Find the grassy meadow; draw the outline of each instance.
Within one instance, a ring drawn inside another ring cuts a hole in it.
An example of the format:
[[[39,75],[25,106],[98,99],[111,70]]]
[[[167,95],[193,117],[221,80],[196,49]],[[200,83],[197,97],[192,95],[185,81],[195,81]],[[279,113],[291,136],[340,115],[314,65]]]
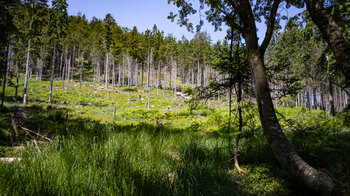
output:
[[[49,82],[30,80],[28,90],[29,103],[24,107],[20,101],[23,90],[22,80],[20,79],[19,100],[14,99],[15,89],[13,84],[6,88],[5,111],[0,114],[0,157],[19,157],[23,160],[10,163],[0,162],[0,195],[309,195],[294,183],[279,165],[264,137],[255,104],[245,100],[243,107],[244,126],[242,133],[238,133],[238,120],[233,115],[231,131],[227,134],[228,114],[227,101],[223,95],[220,100],[212,100],[193,109],[188,105],[187,101],[168,90],[151,89],[149,107],[146,87],[115,87],[113,92],[103,88],[104,84],[83,82],[80,90],[80,83],[69,84],[66,93],[61,81],[55,81],[53,95],[54,104],[48,104],[49,90]],[[349,112],[338,113],[336,117],[331,118],[321,110],[309,110],[299,107],[277,107],[276,111],[282,127],[290,141],[301,157],[314,167],[331,175],[339,181],[341,192],[345,195],[350,195],[350,143]],[[236,134],[242,134],[239,146],[239,162],[244,172],[243,177],[239,175],[234,167],[233,156],[229,136],[233,142]],[[14,116],[22,127],[39,133],[53,140],[51,143],[41,138],[37,145],[20,127],[15,135],[11,121]]]

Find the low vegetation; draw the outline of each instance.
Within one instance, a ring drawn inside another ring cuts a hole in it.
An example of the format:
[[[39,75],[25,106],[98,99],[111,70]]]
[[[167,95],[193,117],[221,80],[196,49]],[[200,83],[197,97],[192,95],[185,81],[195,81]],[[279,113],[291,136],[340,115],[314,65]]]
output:
[[[60,89],[59,82],[55,83],[54,104],[47,104],[48,93],[44,88],[48,89],[49,82],[32,80],[29,84],[28,97],[31,101],[25,106],[19,104],[13,96],[15,91],[13,86],[9,86],[6,93],[5,112],[1,113],[0,157],[17,157],[23,159],[10,163],[0,162],[0,192],[4,195],[178,195],[307,195],[308,193],[294,183],[278,163],[263,135],[255,104],[249,102],[249,107],[244,107],[244,125],[239,146],[239,160],[244,173],[240,176],[234,167],[228,137],[234,138],[237,133],[234,118],[231,133],[227,135],[228,110],[225,102],[211,100],[206,104],[200,105],[192,111],[185,100],[170,91],[151,90],[150,109],[147,105],[148,93],[144,92],[142,87],[118,87],[116,92],[100,89],[101,84],[83,83],[81,96],[79,98],[79,88],[73,86],[73,90],[66,93]],[[277,107],[276,111],[284,131],[298,153],[311,165],[339,180],[343,194],[349,194],[350,170],[350,143],[349,112],[343,112],[332,118],[320,110],[309,111],[302,107]],[[41,134],[29,137],[28,130]],[[16,124],[18,135],[14,132],[13,120]]]

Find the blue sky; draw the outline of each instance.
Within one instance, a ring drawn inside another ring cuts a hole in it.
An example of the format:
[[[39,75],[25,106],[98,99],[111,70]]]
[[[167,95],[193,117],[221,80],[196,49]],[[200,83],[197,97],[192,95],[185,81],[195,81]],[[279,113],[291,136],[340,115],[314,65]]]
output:
[[[159,29],[164,31],[166,35],[171,33],[179,40],[184,34],[187,39],[193,38],[194,34],[187,31],[187,29],[176,24],[176,21],[172,22],[167,17],[171,11],[177,14],[177,7],[171,4],[169,6],[166,0],[93,0],[67,0],[68,5],[69,3],[68,11],[70,15],[75,15],[79,12],[86,15],[87,19],[90,20],[94,16],[98,18],[103,19],[107,13],[111,13],[115,19],[119,26],[127,27],[131,29],[135,25],[140,33],[148,29],[152,29],[155,23]],[[224,39],[226,32],[226,30],[214,32],[214,28],[206,22],[201,31],[207,31],[211,36],[213,42]],[[292,9],[288,9],[288,16],[293,16],[301,10]],[[259,35],[263,36],[265,31],[264,25],[258,25],[259,31]],[[199,21],[199,15],[195,15],[189,19],[194,22]],[[285,15],[287,11],[281,10]],[[194,4],[194,5],[199,7],[199,5]]]

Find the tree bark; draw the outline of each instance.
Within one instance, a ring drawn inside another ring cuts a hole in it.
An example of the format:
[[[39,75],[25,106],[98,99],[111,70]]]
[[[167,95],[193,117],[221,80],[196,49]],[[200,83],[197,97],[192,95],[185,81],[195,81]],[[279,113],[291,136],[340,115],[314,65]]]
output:
[[[51,105],[52,101],[52,92],[53,88],[54,76],[55,64],[56,48],[56,40],[54,40],[54,47],[52,61],[51,74],[50,85],[49,98],[49,102]]]
[[[115,80],[115,62],[116,61],[112,60],[112,92],[114,92]]]
[[[109,76],[109,50],[107,50],[106,54],[106,58],[105,73],[105,87],[108,88],[108,86],[109,80],[108,82]]]
[[[27,52],[26,66],[25,77],[24,86],[23,101],[23,105],[26,105],[27,103],[27,90],[29,73],[29,69],[30,53],[31,45],[31,41],[29,38]]]
[[[158,89],[161,89],[162,88],[161,79],[161,63],[159,60],[158,65]]]
[[[18,68],[19,70],[18,66],[18,62],[16,60],[16,80],[15,95],[15,99],[17,103],[18,97],[18,93],[19,79],[19,72]]]
[[[272,102],[266,76],[262,55],[257,52],[256,50],[248,49],[249,53],[248,60],[252,70],[255,86],[256,96],[259,112],[264,134],[273,151],[281,165],[285,168],[289,175],[301,185],[317,192],[330,192],[334,191],[336,185],[332,178],[325,174],[318,171],[309,165],[294,151],[282,130],[276,116]]]
[[[3,111],[3,107],[5,96],[5,91],[7,84],[7,73],[9,69],[9,67],[5,65],[9,64],[8,63],[9,51],[9,42],[6,47],[6,55],[4,63],[4,69],[5,69],[4,71],[3,86],[2,98],[1,103],[1,111]]]
[[[326,41],[334,54],[337,62],[337,64],[345,77],[346,80],[350,80],[350,45],[346,41],[338,25],[333,17],[327,12],[322,3],[322,1],[316,0],[305,0],[306,5],[309,13],[313,21],[319,29],[323,37]]]

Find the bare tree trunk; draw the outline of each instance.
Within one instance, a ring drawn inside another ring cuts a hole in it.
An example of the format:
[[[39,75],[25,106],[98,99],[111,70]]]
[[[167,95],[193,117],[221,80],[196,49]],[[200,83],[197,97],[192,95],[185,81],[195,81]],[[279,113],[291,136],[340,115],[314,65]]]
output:
[[[148,68],[147,79],[147,89],[151,88],[150,87],[150,52],[148,48],[148,57],[147,64]]]
[[[51,74],[50,85],[49,100],[50,105],[52,102],[52,92],[53,88],[54,76],[55,64],[56,48],[56,40],[54,40],[54,47],[52,61]]]
[[[5,93],[7,82],[6,83],[7,79],[7,73],[9,69],[9,67],[8,66],[4,66],[4,69],[6,69],[2,72],[4,73],[3,88],[2,96],[1,105],[1,111],[3,111],[3,106],[5,97]],[[9,48],[9,42],[6,47],[6,55],[4,63],[6,65],[8,64]]]
[[[68,52],[68,48],[66,47],[64,58],[65,60],[63,67],[62,74],[62,91],[64,88],[65,80],[66,74],[65,76],[68,64],[67,54]]]
[[[70,74],[71,66],[71,62],[72,60],[71,55],[69,55],[68,64],[66,76],[65,83],[66,83],[65,86],[65,93],[67,93],[68,86],[69,84]]]
[[[148,64],[148,78],[147,83],[149,95],[148,96],[148,111],[150,107],[150,98],[151,94],[150,85],[150,68],[152,63],[152,59],[153,49],[152,47],[151,50],[148,56],[148,61],[149,59]]]
[[[200,81],[201,77],[200,78],[201,69],[199,59],[197,61],[197,86],[200,86],[201,82],[200,83],[201,79]]]
[[[134,82],[135,86],[138,86],[138,60],[136,57],[135,70],[135,75],[134,73],[135,83]]]
[[[319,106],[317,105],[319,105],[317,99],[317,91],[316,87],[312,87],[313,93],[313,99],[314,105],[314,109],[318,109]]]
[[[123,57],[123,63],[122,78],[122,86],[125,86],[125,57],[126,59],[125,54],[124,52]]]
[[[170,66],[172,67],[169,67],[169,72],[170,70],[169,75],[169,89],[172,90],[173,90],[172,87],[172,76],[173,62],[169,63],[172,64]]]
[[[27,89],[29,77],[29,71],[30,67],[29,69],[30,53],[31,45],[31,41],[29,38],[27,52],[26,66],[25,77],[24,86],[23,101],[23,105],[26,105],[27,103]]]
[[[161,63],[162,62],[158,61],[158,89],[161,89],[162,88],[161,79]]]
[[[238,151],[240,136],[240,135],[242,131],[243,126],[242,111],[241,107],[242,95],[242,87],[241,80],[242,79],[238,78],[237,89],[237,110],[239,121],[238,134],[235,139],[234,148],[234,163],[235,167],[240,175],[242,172],[242,171],[239,165],[238,156],[239,156]]]
[[[84,64],[83,57],[83,53],[81,53],[81,57],[80,68],[80,73],[79,88],[79,98],[81,95],[82,87],[83,73],[83,68]]]
[[[330,114],[332,117],[335,116],[334,98],[333,97],[332,81],[328,70],[327,71],[328,90],[328,94],[329,106],[329,110]]]
[[[193,68],[192,66],[191,73],[191,85],[193,89],[194,87],[194,73]]]
[[[18,63],[17,60],[15,64],[16,68],[16,80],[15,95],[15,99],[17,103],[18,97],[18,93],[19,79],[19,72],[18,68],[19,70],[18,65]]]
[[[174,95],[176,98],[177,84],[177,60],[176,58],[174,62],[175,62],[175,63],[174,78],[175,76],[174,83]]]
[[[121,82],[122,72],[121,67],[122,67],[119,61],[118,65],[119,63],[118,76],[118,86],[121,86]]]
[[[308,79],[307,78],[305,88],[306,96],[307,102],[306,100],[306,105],[309,110],[311,110],[311,102],[309,90],[310,86],[309,85]]]
[[[109,78],[109,51],[108,49],[106,53],[106,57],[105,72],[105,86],[108,90]]]
[[[141,63],[141,86],[143,86],[144,80],[144,65],[142,61]]]
[[[112,60],[112,92],[114,92],[115,80],[115,62],[116,61]]]
[[[74,72],[75,58],[75,45],[74,43],[73,50],[73,56],[72,61],[71,76],[71,90],[73,90],[73,88],[74,84],[73,86],[74,80]],[[78,50],[79,50],[80,53],[80,46]]]

